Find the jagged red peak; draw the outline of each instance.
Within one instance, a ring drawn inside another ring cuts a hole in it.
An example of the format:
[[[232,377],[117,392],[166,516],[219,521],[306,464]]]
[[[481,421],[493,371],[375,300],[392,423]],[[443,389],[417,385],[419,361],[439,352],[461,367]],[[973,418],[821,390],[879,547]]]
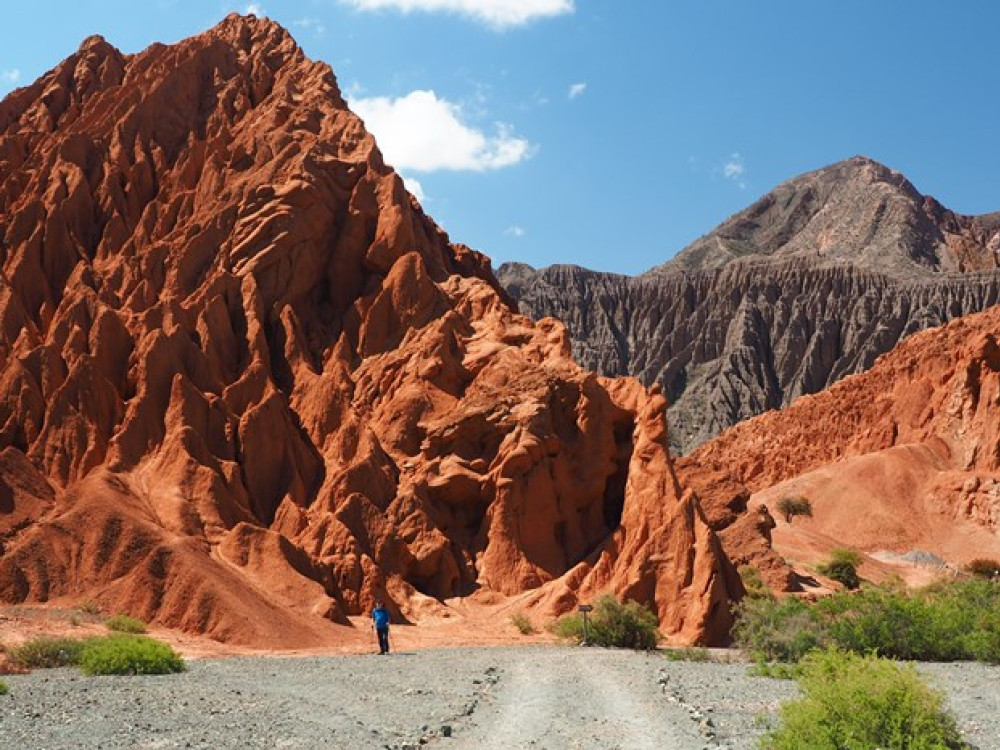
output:
[[[240,15],[233,13],[209,30],[172,45],[156,43],[135,54],[124,54],[98,34],[86,38],[76,52],[32,84],[9,95],[0,105],[0,133],[21,130],[26,134],[57,133],[67,125],[60,119],[68,114],[73,120],[89,99],[115,88],[114,96],[101,103],[105,109],[114,110],[113,116],[120,119],[122,107],[132,103],[131,89],[144,97],[151,94],[150,89],[201,87],[194,105],[203,109],[216,103],[226,83],[240,78],[252,81],[252,92],[248,99],[250,106],[258,106],[274,89],[274,84],[281,78],[277,94],[295,106],[306,92],[322,95],[324,108],[347,109],[334,75],[327,64],[308,60],[289,32],[271,19]],[[190,102],[170,102],[169,107],[183,112]]]
[[[0,497],[12,498],[13,513],[0,513],[0,600],[15,601],[87,596],[144,619],[241,642],[317,645],[336,635],[327,621],[359,613],[383,596],[408,617],[442,613],[438,601],[484,589],[509,595],[535,589],[536,604],[564,612],[580,596],[608,590],[655,605],[666,631],[689,639],[725,636],[729,598],[740,586],[688,497],[668,480],[663,396],[645,392],[636,381],[601,381],[569,360],[565,330],[552,319],[536,325],[509,310],[484,257],[449,241],[384,163],[361,120],[346,108],[329,67],[307,60],[286,31],[268,20],[231,16],[205,34],[124,57],[97,42],[0,106]]]
[[[94,50],[99,50],[110,49],[117,52],[118,50],[108,43],[102,35],[95,34],[87,37],[79,44],[78,52],[84,52]]]
[[[246,55],[268,55],[275,54],[289,58],[303,57],[301,50],[292,35],[280,24],[266,17],[258,17],[252,14],[244,15],[232,12],[213,28],[191,38],[188,42],[195,45],[209,41],[218,40]]]

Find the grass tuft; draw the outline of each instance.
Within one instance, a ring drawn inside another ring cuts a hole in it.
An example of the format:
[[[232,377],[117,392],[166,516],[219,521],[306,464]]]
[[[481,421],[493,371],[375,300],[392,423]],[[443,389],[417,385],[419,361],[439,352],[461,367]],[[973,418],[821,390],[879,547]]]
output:
[[[136,634],[145,634],[147,631],[147,626],[143,621],[123,614],[119,614],[107,619],[104,624],[110,630],[123,633]]]
[[[80,603],[77,607],[79,611],[85,614],[94,615],[100,614],[101,610],[100,606],[92,600],[87,599]]]
[[[700,647],[687,647],[685,648],[670,648],[663,651],[664,656],[671,661],[676,661],[697,662],[701,663],[714,661],[711,653],[708,649]]]
[[[795,679],[801,675],[801,668],[799,664],[791,664],[780,662],[769,662],[761,660],[756,662],[748,669],[748,673],[752,676],[764,677],[769,678],[787,680]]]
[[[537,631],[530,619],[522,612],[519,612],[511,614],[510,619],[512,623],[522,635],[532,635],[538,632]]]

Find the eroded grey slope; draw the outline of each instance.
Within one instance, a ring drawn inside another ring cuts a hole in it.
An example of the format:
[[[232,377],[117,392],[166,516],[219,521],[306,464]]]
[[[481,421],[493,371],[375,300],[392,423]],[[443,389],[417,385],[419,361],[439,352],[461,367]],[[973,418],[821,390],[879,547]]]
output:
[[[1000,220],[997,215],[963,218],[918,193],[901,175],[866,159],[856,158],[788,182],[687,249],[669,263],[635,278],[558,265],[538,271],[522,264],[504,264],[497,275],[526,313],[536,318],[550,315],[565,321],[573,338],[574,355],[585,366],[609,375],[635,375],[647,384],[660,381],[670,398],[673,448],[683,454],[743,419],[786,405],[802,394],[818,392],[845,376],[865,370],[906,335],[988,307],[1000,301]]]

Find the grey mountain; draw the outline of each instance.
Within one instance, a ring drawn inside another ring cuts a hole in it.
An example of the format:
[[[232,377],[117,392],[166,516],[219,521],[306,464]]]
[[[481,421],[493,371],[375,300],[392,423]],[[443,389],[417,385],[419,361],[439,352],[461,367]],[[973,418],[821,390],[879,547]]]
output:
[[[901,174],[862,156],[789,180],[685,249],[669,262],[635,278],[569,266],[553,266],[539,271],[523,264],[503,264],[497,275],[527,315],[556,317],[568,324],[578,362],[608,375],[634,375],[647,384],[660,381],[671,401],[671,432],[674,449],[684,454],[733,424],[826,387],[845,376],[865,370],[906,335],[1000,303],[1000,213],[973,217],[954,214],[931,197],[922,195]]]

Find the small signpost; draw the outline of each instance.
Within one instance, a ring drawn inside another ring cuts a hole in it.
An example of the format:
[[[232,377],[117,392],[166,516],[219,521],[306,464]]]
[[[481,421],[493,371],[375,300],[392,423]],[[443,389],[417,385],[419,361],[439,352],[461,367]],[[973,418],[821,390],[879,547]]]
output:
[[[582,613],[583,623],[583,640],[582,645],[586,646],[589,645],[588,615],[593,609],[593,605],[583,604],[578,606],[578,611]]]

